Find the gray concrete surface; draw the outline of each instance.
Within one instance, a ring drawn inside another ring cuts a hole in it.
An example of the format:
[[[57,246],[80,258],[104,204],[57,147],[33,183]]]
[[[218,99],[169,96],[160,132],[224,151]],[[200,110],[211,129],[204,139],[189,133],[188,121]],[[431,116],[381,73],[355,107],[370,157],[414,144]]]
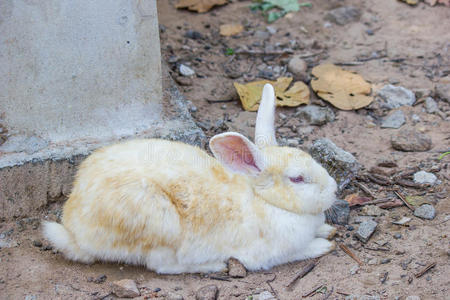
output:
[[[150,128],[161,119],[161,73],[159,36],[156,5],[156,0],[111,1],[105,0],[90,1],[52,0],[36,1],[6,0],[0,2],[0,106],[3,126],[13,135],[22,135],[19,144],[31,136],[41,144],[62,142],[78,138],[91,139],[105,139],[127,135]]]
[[[65,144],[50,144],[46,147],[30,154],[25,151],[15,152],[0,152],[0,218],[6,220],[17,217],[29,216],[53,201],[64,200],[70,193],[73,177],[80,162],[90,153],[97,148],[123,140],[134,138],[159,137],[165,139],[176,140],[199,146],[204,146],[206,139],[202,130],[195,124],[190,115],[183,96],[178,90],[168,72],[167,67],[163,66],[163,108],[160,122],[148,130],[120,138],[93,142],[87,142],[82,139],[73,140]]]
[[[0,218],[5,219],[29,215],[50,202],[62,199],[69,194],[76,167],[82,159],[96,148],[130,138],[155,137],[178,140],[197,145],[204,144],[204,134],[193,121],[186,106],[185,101],[170,77],[167,68],[162,73],[156,5],[156,0],[126,1],[82,1],[57,0],[33,1],[6,0],[0,2],[0,209]]]

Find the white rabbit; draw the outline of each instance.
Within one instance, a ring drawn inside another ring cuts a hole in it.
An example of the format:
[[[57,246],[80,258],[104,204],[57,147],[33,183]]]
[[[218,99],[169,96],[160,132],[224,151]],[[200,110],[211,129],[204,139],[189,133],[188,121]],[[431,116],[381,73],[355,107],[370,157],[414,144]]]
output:
[[[157,139],[134,140],[98,149],[81,164],[75,180],[72,193],[64,206],[62,224],[44,222],[44,236],[69,259],[86,263],[91,263],[97,260],[142,264],[158,273],[213,272],[224,270],[226,261],[231,257],[237,258],[248,270],[268,269],[276,265],[293,261],[321,256],[334,248],[334,244],[326,239],[335,233],[335,228],[324,223],[324,212],[335,200],[336,183],[321,166],[312,159],[310,155],[298,149],[276,146],[274,128],[275,98],[273,86],[265,84],[256,124],[256,145],[240,134],[229,132],[214,136],[209,144],[215,158],[198,148],[182,143]]]

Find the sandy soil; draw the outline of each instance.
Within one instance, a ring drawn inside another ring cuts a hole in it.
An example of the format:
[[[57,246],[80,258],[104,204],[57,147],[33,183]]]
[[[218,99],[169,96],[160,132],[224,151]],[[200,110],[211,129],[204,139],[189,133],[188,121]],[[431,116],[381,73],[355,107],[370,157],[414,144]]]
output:
[[[383,210],[382,214],[373,218],[380,224],[368,244],[363,244],[353,238],[359,216],[363,215],[363,208],[352,208],[349,226],[338,226],[337,241],[346,245],[364,264],[360,266],[340,248],[319,259],[316,267],[290,290],[285,287],[308,262],[298,262],[280,266],[266,272],[254,272],[241,279],[229,278],[227,274],[162,276],[136,266],[98,263],[90,265],[69,262],[58,253],[54,253],[40,234],[39,223],[42,219],[57,219],[61,212],[61,203],[54,203],[38,214],[25,219],[0,223],[0,299],[100,299],[115,298],[111,293],[111,282],[126,278],[135,280],[143,295],[150,298],[176,293],[187,299],[195,299],[195,292],[204,285],[213,284],[219,288],[219,299],[244,299],[268,290],[277,299],[300,299],[320,285],[325,285],[327,292],[309,296],[305,299],[344,299],[346,294],[379,296],[383,299],[404,299],[411,294],[426,299],[448,299],[450,283],[449,244],[450,207],[448,194],[449,158],[437,161],[438,154],[449,150],[450,128],[449,116],[450,105],[443,101],[437,101],[443,115],[427,114],[420,100],[418,105],[400,108],[408,118],[404,127],[414,128],[429,135],[434,143],[432,149],[426,152],[401,152],[393,150],[390,141],[391,136],[401,129],[381,129],[379,125],[382,117],[388,113],[376,107],[347,112],[334,109],[337,120],[322,126],[303,126],[298,133],[289,129],[290,122],[294,122],[296,109],[279,109],[287,118],[277,118],[278,138],[302,138],[300,147],[305,148],[314,140],[321,137],[330,138],[340,147],[354,154],[364,168],[362,173],[366,173],[382,159],[391,159],[397,163],[396,172],[413,168],[432,170],[442,183],[432,188],[416,188],[398,187],[402,194],[425,196],[436,208],[436,218],[430,221],[418,219],[406,206]],[[230,129],[252,137],[255,113],[243,111],[232,85],[234,81],[247,82],[258,78],[258,66],[264,64],[285,67],[292,55],[223,55],[227,48],[236,49],[245,45],[257,50],[280,45],[295,49],[295,54],[317,54],[305,58],[309,73],[313,66],[323,62],[360,64],[343,67],[359,73],[377,89],[388,83],[394,83],[415,91],[429,91],[432,95],[436,84],[443,82],[450,69],[450,9],[442,6],[430,7],[421,2],[416,8],[394,0],[372,1],[313,1],[313,6],[279,20],[271,25],[278,30],[265,40],[257,39],[252,33],[259,30],[265,31],[267,25],[260,15],[249,10],[250,1],[236,1],[205,14],[200,14],[174,9],[174,0],[159,0],[158,5],[163,59],[167,62],[186,97],[195,107],[193,115],[209,136]],[[362,11],[361,20],[340,26],[324,21],[324,16],[331,8],[354,5]],[[237,22],[245,25],[245,31],[237,37],[221,37],[218,32],[219,25]],[[365,182],[376,198],[395,197],[389,187],[370,182]],[[177,73],[178,63],[188,63],[198,75],[191,79],[181,78]],[[384,56],[361,63],[357,60],[376,51],[384,51]],[[408,227],[395,225],[391,222],[403,216],[412,217]],[[436,262],[436,266],[419,278],[413,276],[431,262]],[[186,30],[195,30],[202,34],[202,39],[185,38]],[[351,184],[341,196],[360,191],[356,185]],[[313,94],[312,102],[323,106],[328,105]],[[412,119],[414,113],[422,120],[416,124]],[[105,282],[94,282],[103,275],[107,275]],[[374,35],[366,34],[370,28]],[[298,46],[292,47],[292,39]]]

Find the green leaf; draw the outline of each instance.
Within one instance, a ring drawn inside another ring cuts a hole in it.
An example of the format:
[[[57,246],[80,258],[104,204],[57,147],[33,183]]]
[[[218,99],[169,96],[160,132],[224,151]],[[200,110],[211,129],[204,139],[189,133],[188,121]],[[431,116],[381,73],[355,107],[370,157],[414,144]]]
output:
[[[438,159],[441,160],[445,157],[445,156],[450,154],[450,151],[449,151],[447,152],[446,152],[440,155]]]
[[[279,19],[281,17],[282,17],[281,13],[279,12],[269,12],[269,13],[267,17],[267,21],[270,23],[272,23]]]
[[[298,11],[299,11],[300,7],[298,0],[266,0],[264,1],[272,4],[272,5],[277,7],[285,11],[285,12]]]
[[[235,54],[234,49],[230,48],[227,48],[225,51],[225,55],[228,56],[234,55]]]
[[[267,11],[276,7],[276,6],[270,3],[263,3],[261,6],[261,10],[265,12],[266,11]]]

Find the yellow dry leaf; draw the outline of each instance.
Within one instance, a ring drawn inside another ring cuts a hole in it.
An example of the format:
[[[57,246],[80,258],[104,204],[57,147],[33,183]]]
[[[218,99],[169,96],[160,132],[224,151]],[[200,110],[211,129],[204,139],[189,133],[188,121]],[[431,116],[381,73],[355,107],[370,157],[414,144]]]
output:
[[[228,0],[179,0],[175,7],[178,8],[186,8],[192,11],[196,11],[200,13],[203,13],[208,11],[212,8],[217,5],[223,5],[227,4]]]
[[[337,108],[344,110],[349,110],[358,109],[367,106],[373,101],[373,97],[367,95],[371,93],[371,85],[367,82],[359,75],[344,70],[332,64],[325,64],[314,67],[312,70],[312,74],[317,78],[311,80],[311,86],[318,96],[327,101]]]
[[[248,111],[256,111],[259,106],[259,102],[261,98],[263,88],[266,83],[272,84],[274,88],[276,96],[276,106],[288,106],[292,107],[301,105],[302,104],[308,104],[310,95],[309,89],[302,81],[295,82],[289,90],[288,88],[293,79],[286,77],[281,77],[274,81],[264,80],[252,82],[245,84],[233,83],[238,93],[244,109]]]
[[[240,33],[244,30],[244,27],[240,24],[225,24],[220,26],[220,34],[223,36],[231,36],[236,35]]]

